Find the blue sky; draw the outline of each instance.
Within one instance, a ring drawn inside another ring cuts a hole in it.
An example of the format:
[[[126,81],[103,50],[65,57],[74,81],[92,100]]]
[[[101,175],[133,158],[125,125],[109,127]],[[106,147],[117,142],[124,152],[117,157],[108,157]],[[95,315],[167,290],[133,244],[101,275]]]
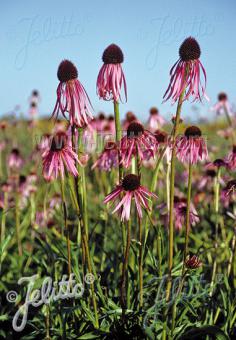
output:
[[[62,59],[70,59],[77,65],[80,79],[87,91],[96,111],[102,110],[108,113],[112,112],[112,103],[99,100],[96,94],[96,77],[102,64],[101,57],[104,48],[111,43],[117,43],[122,49],[126,58],[123,65],[128,87],[128,103],[121,105],[122,117],[127,110],[132,110],[143,120],[147,118],[149,108],[154,105],[159,107],[161,113],[168,118],[176,109],[168,103],[162,104],[162,97],[169,82],[169,70],[178,57],[178,48],[184,38],[191,35],[199,41],[202,52],[201,60],[205,67],[208,76],[207,91],[212,103],[184,105],[183,116],[189,117],[193,120],[198,117],[209,117],[209,106],[214,105],[218,91],[226,91],[231,101],[236,103],[236,46],[234,42],[235,31],[236,4],[234,0],[215,1],[211,0],[182,0],[116,1],[112,0],[88,1],[79,0],[55,1],[0,0],[1,84],[0,114],[6,113],[18,103],[27,116],[29,94],[34,87],[40,91],[42,99],[40,110],[43,114],[50,113],[54,106],[58,81],[56,75],[58,65]]]

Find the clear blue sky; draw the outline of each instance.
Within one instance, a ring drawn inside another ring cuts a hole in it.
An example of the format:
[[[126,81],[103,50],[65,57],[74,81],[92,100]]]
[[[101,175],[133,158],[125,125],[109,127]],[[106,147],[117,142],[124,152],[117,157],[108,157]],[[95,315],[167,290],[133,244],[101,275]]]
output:
[[[126,57],[123,65],[128,87],[128,103],[121,106],[122,115],[128,110],[132,110],[142,119],[146,119],[150,106],[157,105],[164,116],[168,117],[176,110],[169,103],[161,104],[163,95],[168,84],[170,68],[178,58],[178,48],[184,38],[191,35],[198,39],[202,52],[201,60],[206,69],[208,78],[207,91],[212,104],[185,105],[183,112],[184,117],[209,116],[209,105],[214,104],[218,92],[223,90],[227,92],[231,101],[236,103],[236,56],[235,33],[236,4],[235,0],[218,1],[214,0],[164,0],[129,1],[99,0],[36,1],[20,0],[0,0],[1,84],[0,114],[10,111],[16,104],[20,104],[23,111],[27,111],[29,94],[34,87],[40,91],[42,99],[40,110],[43,114],[52,112],[55,101],[58,81],[56,75],[58,65],[62,59],[67,58],[77,65],[80,79],[87,91],[96,111],[103,110],[108,113],[112,111],[112,103],[99,100],[96,95],[96,77],[102,64],[101,57],[104,48],[111,43],[119,44]]]

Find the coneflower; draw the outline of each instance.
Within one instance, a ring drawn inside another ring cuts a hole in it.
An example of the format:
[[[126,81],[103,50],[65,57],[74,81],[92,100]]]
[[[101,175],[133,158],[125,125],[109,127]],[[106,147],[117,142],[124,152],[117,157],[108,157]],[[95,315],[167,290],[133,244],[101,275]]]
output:
[[[140,179],[137,175],[129,174],[124,177],[121,184],[118,185],[110,194],[105,197],[104,204],[113,201],[119,201],[112,213],[114,213],[118,211],[121,212],[121,219],[122,221],[126,220],[127,222],[130,218],[131,204],[133,198],[138,214],[139,218],[142,218],[142,206],[146,210],[150,210],[149,203],[149,197],[153,197],[157,198],[157,196],[149,191],[144,187],[140,183]]]
[[[76,153],[72,149],[72,147],[67,135],[62,132],[58,132],[52,139],[50,149],[48,149],[42,154],[43,162],[43,175],[46,180],[56,179],[60,173],[61,178],[64,178],[65,168],[76,177],[78,174],[75,163],[77,162],[81,164]]]
[[[137,122],[132,122],[128,127],[127,131],[127,135],[122,138],[120,144],[121,163],[125,168],[129,167],[131,163],[132,157],[138,155],[140,161],[147,160],[147,151],[151,157],[154,157],[157,144],[157,140],[153,134],[147,130],[144,129],[143,125]]]
[[[236,180],[230,180],[226,185],[224,189],[222,190],[221,194],[223,199],[227,199],[230,195],[231,196],[235,197],[236,191]]]
[[[216,176],[217,173],[213,167],[211,169],[210,167],[206,169],[203,175],[202,175],[198,185],[198,189],[201,190],[204,188],[209,187],[208,183],[212,185],[213,180]]]
[[[159,114],[159,110],[155,107],[152,107],[150,110],[150,115],[148,121],[148,126],[150,129],[150,131],[154,131],[162,127],[165,122],[164,118]]]
[[[175,205],[175,228],[178,230],[182,229],[182,227],[186,225],[186,219],[189,218],[189,221],[188,228],[197,224],[200,220],[196,210],[192,203],[191,205],[190,203],[189,215],[187,218],[186,214],[187,216],[187,203],[181,202],[176,202]]]
[[[126,112],[125,118],[122,123],[123,130],[125,130],[126,131],[129,125],[133,122],[139,122],[139,121],[136,116],[132,111],[127,111],[129,112]]]
[[[30,108],[29,113],[32,119],[33,119],[37,116],[38,112],[38,110],[37,106],[35,102],[31,102],[33,103],[30,103]]]
[[[189,126],[185,131],[184,135],[179,137],[179,139],[177,136],[176,147],[176,154],[178,159],[184,163],[190,164],[195,164],[199,161],[204,161],[207,159],[208,155],[207,146],[205,140],[202,136],[201,130],[196,126]]]
[[[216,111],[216,112],[219,116],[221,113],[225,113],[227,110],[227,112],[229,116],[232,112],[232,110],[229,101],[228,102],[228,97],[226,93],[224,92],[222,92],[218,94],[218,101],[212,108],[212,110]],[[230,121],[229,121],[229,117],[227,117],[228,121],[231,123],[231,118]]]
[[[78,79],[78,72],[76,67],[71,61],[67,60],[63,60],[59,65],[57,75],[60,82],[57,89],[57,99],[55,107],[52,116],[58,117],[60,112],[66,119],[68,113],[71,126],[84,127],[91,121],[92,117],[92,106],[89,98],[83,86]]]
[[[113,167],[114,168],[118,167],[119,162],[118,159],[118,150],[117,146],[115,142],[110,142],[110,141],[106,143],[106,144],[103,151],[95,163],[93,164],[92,169],[96,168],[96,167],[100,170],[107,171],[111,171]]]
[[[186,91],[183,97],[183,101],[189,99],[190,95],[193,97],[193,101],[200,100],[204,96],[207,98],[205,91],[206,85],[206,73],[204,68],[200,60],[201,51],[198,42],[192,37],[188,37],[181,45],[179,49],[179,59],[170,70],[170,77],[171,77],[169,85],[163,97],[167,102],[171,97],[173,102],[176,102],[179,98],[183,91]],[[203,73],[204,79],[204,83],[201,85],[201,70]]]
[[[206,166],[206,170],[207,168],[216,169],[216,171],[217,171],[222,168],[222,167],[227,168],[227,164],[228,165],[226,161],[224,159],[218,158],[220,159],[216,159],[212,162],[207,163]]]
[[[8,165],[9,169],[14,170],[18,170],[22,167],[24,162],[23,163],[23,158],[21,156],[20,150],[17,148],[13,148],[8,158]]]
[[[175,228],[179,232],[186,224],[187,202],[187,200],[186,199],[182,199],[175,195],[174,200],[174,208]],[[198,223],[199,223],[200,219],[195,207],[193,203],[191,203],[190,206],[189,218],[190,224],[189,222],[189,227],[194,226]],[[168,213],[164,212],[163,213],[164,221],[167,226],[168,224]],[[166,211],[166,205],[163,205],[163,208],[160,210],[165,209]]]
[[[227,165],[230,170],[235,170],[236,168],[236,145],[233,145],[232,150],[225,159],[225,161]]]
[[[97,93],[99,97],[105,100],[113,100],[116,102],[118,102],[121,96],[121,90],[123,85],[124,87],[125,98],[127,101],[127,90],[125,77],[122,68],[121,64],[123,63],[124,59],[123,53],[121,49],[116,44],[112,44],[107,47],[103,53],[102,59],[104,63],[102,67],[99,72],[97,79]]]

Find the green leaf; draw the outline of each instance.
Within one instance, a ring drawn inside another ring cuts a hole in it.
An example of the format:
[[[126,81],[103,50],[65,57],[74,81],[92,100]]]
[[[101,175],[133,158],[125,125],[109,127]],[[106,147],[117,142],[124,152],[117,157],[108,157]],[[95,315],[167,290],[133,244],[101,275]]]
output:
[[[82,340],[89,339],[98,339],[99,337],[99,336],[91,332],[86,334],[85,334],[79,337],[78,339],[84,339]]]

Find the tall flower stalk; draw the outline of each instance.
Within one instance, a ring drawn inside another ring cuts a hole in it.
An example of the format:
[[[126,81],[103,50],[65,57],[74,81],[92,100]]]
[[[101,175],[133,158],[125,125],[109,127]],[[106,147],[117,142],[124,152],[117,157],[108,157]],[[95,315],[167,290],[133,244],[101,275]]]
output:
[[[187,199],[187,204],[186,219],[185,238],[184,254],[183,261],[183,269],[184,271],[185,262],[188,252],[188,246],[190,227],[190,212],[191,198],[192,180],[192,166],[191,162],[189,162],[188,176],[188,180]]]
[[[122,51],[119,46],[111,43],[104,51],[102,57],[103,65],[100,70],[97,79],[97,92],[98,96],[104,100],[112,100],[114,107],[115,124],[116,134],[116,142],[119,149],[122,135],[122,132],[120,120],[119,105],[119,101],[121,97],[121,91],[123,86],[124,89],[125,99],[127,102],[127,89],[125,77],[124,72],[123,74],[122,64],[124,60],[124,56]],[[125,227],[122,220],[120,224],[122,235],[123,253],[125,250],[125,233],[126,235]],[[121,163],[120,152],[118,153],[119,167],[119,183],[121,183],[123,176],[123,168]]]
[[[138,233],[139,239],[138,237],[139,245],[139,255],[138,259],[139,277],[139,304],[141,310],[143,306],[143,243],[142,226],[142,222],[140,218],[138,216]]]
[[[3,242],[5,238],[6,219],[7,212],[8,206],[8,192],[6,189],[4,192],[4,205],[2,213],[1,226],[1,236],[0,234],[1,238],[0,241],[3,245]]]
[[[182,105],[185,91],[185,89],[184,89],[179,98],[176,114],[174,122],[174,125],[172,137],[172,148],[171,157],[170,180],[170,187],[169,220],[169,232],[168,255],[168,278],[166,290],[166,301],[168,302],[170,298],[171,284],[171,276],[173,264],[173,249],[174,243],[173,245],[174,239],[174,201],[175,179],[175,166],[176,154],[175,147],[179,124]]]
[[[164,99],[167,100],[171,98],[173,103],[178,102],[176,113],[174,121],[174,126],[172,136],[171,168],[170,171],[170,191],[169,232],[168,255],[168,277],[166,291],[166,302],[168,303],[170,299],[171,285],[172,287],[171,279],[173,263],[174,232],[174,201],[175,179],[176,141],[183,101],[193,97],[193,101],[201,99],[202,95],[206,97],[205,88],[205,84],[202,87],[200,79],[200,72],[203,72],[205,82],[206,84],[206,73],[204,68],[199,59],[201,52],[198,42],[194,38],[189,37],[182,43],[179,49],[179,54],[180,58],[171,69],[170,74],[170,83],[164,95]],[[162,336],[162,339],[166,339],[167,324],[167,320],[165,320]],[[167,319],[167,314],[168,308],[166,308],[165,316]]]
[[[78,215],[81,219],[80,228],[81,226],[81,237],[83,246],[82,248],[84,251],[84,257],[86,261],[89,274],[95,275],[92,265],[88,240],[88,223],[87,200],[87,195],[86,182],[85,171],[84,167],[80,165],[78,170],[81,178],[78,178],[78,206],[79,208]],[[96,296],[95,289],[93,281],[90,286],[91,286],[92,299],[95,317],[95,327],[98,328],[99,326],[97,306]],[[83,143],[82,139],[83,135],[83,129],[81,128],[79,129],[78,148],[78,158],[82,157],[83,151]]]
[[[217,257],[216,253],[218,248],[218,243],[219,223],[219,202],[220,194],[219,196],[220,190],[220,180],[221,168],[220,166],[217,170],[217,176],[215,177],[214,190],[214,202],[215,222],[215,237],[214,244],[215,254],[213,262],[212,274],[210,286],[210,290],[209,294],[211,298],[213,294],[217,270]],[[213,310],[211,310],[209,321],[209,325],[213,323]]]
[[[79,159],[83,152],[82,141],[83,128],[90,123],[93,118],[91,112],[92,106],[89,98],[83,86],[78,79],[78,71],[74,64],[68,60],[65,60],[59,65],[57,75],[60,82],[57,89],[57,99],[53,114],[57,118],[60,113],[66,118],[68,117],[71,129],[71,137],[70,142],[67,135],[59,132],[57,138],[53,138],[51,147],[44,155],[43,163],[44,167],[44,173],[48,179],[55,177],[60,173],[62,179],[61,184],[61,189],[63,202],[64,218],[67,227],[67,214],[64,189],[64,165],[67,169],[74,177],[75,181],[71,181],[71,175],[69,175],[69,183],[71,187],[71,194],[73,203],[79,218],[81,233],[83,256],[87,264],[89,274],[93,274],[92,262],[91,260],[88,241],[88,226],[87,203],[85,175],[82,162]],[[95,317],[95,322],[94,326],[98,329],[99,325],[96,297],[93,281],[90,286],[92,294],[92,299]],[[68,264],[68,272],[71,271],[70,261],[70,244],[69,235],[67,232]],[[76,145],[75,128],[79,128],[79,149],[78,156],[76,153],[77,149]]]
[[[126,285],[126,280],[128,264],[130,248],[131,240],[131,220],[130,218],[127,222],[127,227],[126,245],[122,267],[121,287],[121,299],[122,315],[124,319],[126,309],[127,307]]]
[[[22,246],[20,232],[20,201],[19,194],[20,193],[16,192],[15,197],[15,215],[16,233],[16,237],[18,248],[18,252],[19,256],[22,256]]]
[[[116,142],[118,146],[119,146],[122,136],[122,132],[120,119],[119,104],[118,102],[114,101],[114,111],[115,119],[116,137]],[[121,163],[120,151],[119,153],[118,151],[119,167],[119,182],[122,180],[123,176],[123,167]]]
[[[63,210],[64,224],[65,232],[66,236],[67,248],[67,252],[68,270],[68,275],[70,278],[71,270],[71,249],[69,233],[68,222],[68,215],[66,202],[65,193],[65,187],[64,180],[61,176],[60,182],[61,186],[61,194]]]

